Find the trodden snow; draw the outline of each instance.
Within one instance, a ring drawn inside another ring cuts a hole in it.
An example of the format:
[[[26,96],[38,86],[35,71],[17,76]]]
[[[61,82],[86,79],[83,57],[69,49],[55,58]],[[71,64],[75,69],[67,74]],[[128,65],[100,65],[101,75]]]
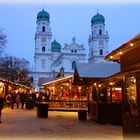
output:
[[[87,121],[79,121],[78,118],[78,113],[76,112],[65,112],[49,111],[48,114],[48,118],[38,118],[36,108],[33,110],[15,109],[11,110],[10,108],[7,108],[3,109],[2,119],[2,123],[0,125],[0,140],[52,140],[59,139],[64,140],[95,140],[123,140],[122,127],[118,125],[106,124],[99,124],[93,121],[88,118]]]

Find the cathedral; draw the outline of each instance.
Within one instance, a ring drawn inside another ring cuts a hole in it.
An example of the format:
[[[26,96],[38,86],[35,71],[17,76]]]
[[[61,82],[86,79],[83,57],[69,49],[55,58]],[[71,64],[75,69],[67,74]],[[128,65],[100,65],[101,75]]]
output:
[[[88,60],[87,62],[86,51],[83,44],[80,45],[76,43],[76,38],[74,37],[73,36],[71,44],[66,44],[62,47],[61,45],[56,39],[52,40],[52,34],[50,24],[50,14],[43,9],[43,10],[38,13],[37,16],[36,27],[37,25],[35,36],[35,42],[34,63],[34,68],[31,73],[31,77],[32,76],[34,80],[33,84],[34,88],[38,89],[38,82],[40,78],[54,78],[59,76],[59,75],[61,71],[62,76],[67,76],[73,74],[74,69],[76,65],[76,63],[96,63],[105,62],[104,58],[108,53],[108,48],[109,36],[107,31],[105,31],[105,20],[104,16],[103,16],[97,12],[97,14],[91,18],[91,35],[89,35],[88,43],[89,45],[89,51]]]

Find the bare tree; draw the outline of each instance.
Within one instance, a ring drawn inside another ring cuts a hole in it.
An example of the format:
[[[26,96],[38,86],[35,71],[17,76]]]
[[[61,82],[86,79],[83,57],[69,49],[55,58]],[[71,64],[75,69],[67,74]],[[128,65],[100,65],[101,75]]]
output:
[[[0,56],[2,54],[3,50],[4,49],[7,42],[7,38],[6,34],[3,33],[3,29],[0,29]]]
[[[23,67],[21,67],[20,63],[20,59],[15,57],[9,56],[4,56],[6,57],[1,57],[0,60],[0,77],[8,80],[14,82],[18,83],[28,86],[32,87],[30,86],[32,86],[32,81],[33,83],[32,77],[29,77],[29,72],[27,68]]]

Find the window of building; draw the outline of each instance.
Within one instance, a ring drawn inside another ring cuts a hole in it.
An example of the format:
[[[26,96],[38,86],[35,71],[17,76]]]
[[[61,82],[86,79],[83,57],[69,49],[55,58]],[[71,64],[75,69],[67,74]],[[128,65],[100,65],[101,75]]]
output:
[[[75,53],[77,53],[77,50],[75,50]]]
[[[42,52],[45,52],[45,46],[42,47]]]
[[[42,32],[45,32],[45,26],[42,27]]]
[[[72,69],[75,69],[76,67],[76,61],[73,61],[72,64]]]
[[[102,30],[100,28],[99,33],[99,35],[102,35]]]
[[[71,53],[73,53],[73,50],[71,50]]]
[[[100,49],[100,55],[103,55],[103,51],[104,50]]]

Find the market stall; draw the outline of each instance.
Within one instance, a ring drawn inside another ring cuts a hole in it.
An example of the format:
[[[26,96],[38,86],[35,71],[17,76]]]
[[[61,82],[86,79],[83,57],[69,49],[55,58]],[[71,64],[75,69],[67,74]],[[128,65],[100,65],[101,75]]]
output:
[[[65,77],[53,80],[49,82],[43,84],[41,88],[47,94],[49,94],[49,110],[72,111],[76,111],[80,109],[84,109],[87,110],[88,95],[86,94],[87,92],[86,86],[80,86],[71,84],[73,83],[73,76],[67,76],[69,77]]]
[[[123,44],[118,48],[106,56],[106,60],[108,60],[120,63],[121,65],[121,72],[123,76],[123,85],[124,83],[123,90],[123,120],[124,120],[123,124],[123,128],[124,138],[130,137],[128,138],[135,137],[140,137],[140,56],[139,58],[140,50],[140,34],[139,34],[129,41]]]

